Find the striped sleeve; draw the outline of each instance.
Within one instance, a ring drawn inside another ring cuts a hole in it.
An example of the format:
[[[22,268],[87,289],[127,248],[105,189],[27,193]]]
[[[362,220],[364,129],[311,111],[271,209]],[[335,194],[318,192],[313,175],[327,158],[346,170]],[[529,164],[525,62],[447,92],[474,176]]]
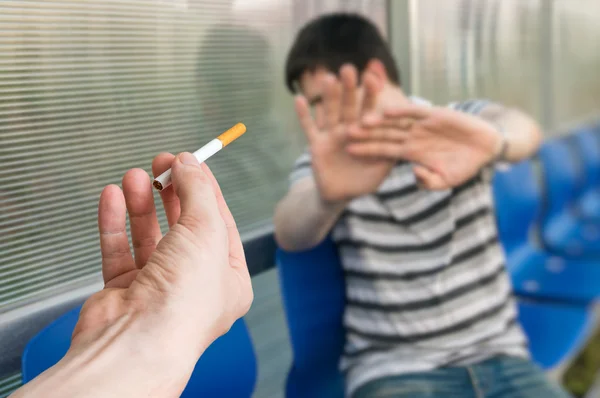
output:
[[[310,153],[307,148],[302,155],[297,159],[294,165],[291,173],[289,177],[289,182],[290,186],[292,186],[299,181],[305,178],[313,176],[311,161],[311,157]]]
[[[483,109],[490,105],[494,104],[493,102],[486,99],[474,99],[461,102],[453,102],[447,105],[448,107],[454,110],[474,115],[480,114]]]

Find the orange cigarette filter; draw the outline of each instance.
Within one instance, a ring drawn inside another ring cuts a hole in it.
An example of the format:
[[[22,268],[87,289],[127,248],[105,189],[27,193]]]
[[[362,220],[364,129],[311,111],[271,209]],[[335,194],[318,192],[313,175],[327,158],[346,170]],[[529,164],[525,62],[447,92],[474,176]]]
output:
[[[226,146],[241,136],[246,132],[246,126],[242,123],[238,123],[217,137],[217,138],[223,145],[224,148]]]

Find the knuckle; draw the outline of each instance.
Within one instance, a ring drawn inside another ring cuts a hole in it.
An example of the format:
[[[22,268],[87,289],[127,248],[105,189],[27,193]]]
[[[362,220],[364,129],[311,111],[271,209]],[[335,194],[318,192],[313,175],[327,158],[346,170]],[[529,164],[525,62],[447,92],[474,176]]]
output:
[[[405,156],[409,158],[413,158],[416,152],[413,146],[405,146],[401,152],[402,155]]]
[[[132,239],[132,244],[135,249],[145,248],[152,247],[156,246],[157,242],[155,238],[151,236],[146,236],[148,237],[144,237],[136,238]]]
[[[423,122],[423,126],[427,129],[436,130],[441,129],[443,126],[443,120],[437,117],[431,117],[433,118],[427,120]]]
[[[180,197],[184,190],[188,192],[195,191],[197,196],[198,194],[207,195],[214,195],[214,191],[212,183],[206,174],[198,167],[193,167],[184,177],[185,181],[180,183],[176,185],[177,191],[177,196]]]
[[[179,184],[176,185],[177,196],[180,196],[184,189],[189,189],[193,187],[194,189],[207,190],[210,186],[210,182],[207,176],[202,171],[199,167],[186,167],[179,179]]]
[[[131,255],[131,251],[129,246],[127,245],[122,245],[118,247],[109,251],[107,251],[102,253],[102,257],[106,260],[111,260],[120,259],[126,256]]]
[[[197,184],[202,187],[212,187],[212,185],[207,175],[202,170],[199,166],[193,166],[195,167],[190,167],[189,173],[190,177],[189,177],[192,181],[193,183]]]
[[[178,224],[182,230],[181,233],[187,239],[195,240],[201,230],[203,235],[210,234],[218,234],[222,233],[221,229],[218,222],[216,214],[213,214],[205,211],[203,214],[187,213],[181,215],[178,221]]]
[[[153,216],[155,213],[155,209],[153,208],[151,209],[150,209],[139,211],[132,210],[128,212],[130,219],[136,220],[142,218],[148,217],[149,216]]]
[[[406,151],[405,151],[403,147],[399,145],[393,147],[392,151],[394,154],[395,155],[399,157],[404,155]]]

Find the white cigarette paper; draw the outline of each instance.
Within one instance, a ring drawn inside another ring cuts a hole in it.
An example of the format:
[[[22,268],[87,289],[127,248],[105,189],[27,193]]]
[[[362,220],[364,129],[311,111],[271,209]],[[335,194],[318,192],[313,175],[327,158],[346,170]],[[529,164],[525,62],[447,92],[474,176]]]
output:
[[[239,123],[234,126],[193,153],[198,162],[202,163],[218,152],[226,146],[238,138],[246,132],[246,125]],[[154,179],[153,185],[157,190],[161,191],[171,185],[171,169],[169,169]]]

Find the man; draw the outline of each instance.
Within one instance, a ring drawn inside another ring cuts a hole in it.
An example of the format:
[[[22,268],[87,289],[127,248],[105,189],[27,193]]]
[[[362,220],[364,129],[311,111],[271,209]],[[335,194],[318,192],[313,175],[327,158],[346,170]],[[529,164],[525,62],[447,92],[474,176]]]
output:
[[[399,74],[387,44],[371,23],[355,15],[333,14],[312,21],[300,31],[286,61],[286,81],[291,91],[302,93],[296,100],[296,110],[309,142],[309,150],[297,160],[288,194],[278,205],[275,216],[276,240],[286,250],[303,250],[315,246],[330,234],[337,244],[345,274],[347,303],[344,318],[346,341],[341,367],[346,376],[347,395],[354,397],[563,397],[567,394],[549,382],[528,357],[526,338],[516,320],[516,309],[497,236],[489,178],[494,163],[519,161],[531,155],[539,145],[541,133],[536,123],[522,112],[485,101],[470,101],[437,108],[420,99],[406,97],[401,89]]]
[[[159,175],[171,166],[174,188],[160,192],[171,230],[162,238],[156,215],[151,185],[147,173],[138,169],[130,170],[123,179],[124,193],[114,184],[105,188],[100,199],[98,217],[105,288],[88,299],[82,308],[69,351],[60,362],[15,392],[13,397],[177,397],[181,395],[200,356],[215,339],[226,332],[236,320],[248,311],[253,297],[250,280],[238,231],[216,181],[206,165],[200,166],[193,155],[185,153],[176,158],[169,154],[161,154],[153,160],[153,173]],[[129,213],[134,256],[130,252],[126,228],[126,213]]]

